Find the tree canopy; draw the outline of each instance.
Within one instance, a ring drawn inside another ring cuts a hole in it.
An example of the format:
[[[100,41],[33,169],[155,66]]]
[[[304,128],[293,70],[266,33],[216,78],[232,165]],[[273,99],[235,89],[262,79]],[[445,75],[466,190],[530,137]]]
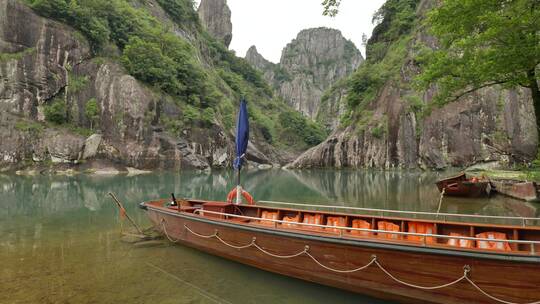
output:
[[[429,12],[424,24],[437,39],[439,47],[433,50],[426,51],[417,58],[422,66],[422,72],[416,79],[419,88],[424,89],[436,84],[439,93],[435,97],[435,102],[442,104],[454,101],[466,94],[485,87],[498,84],[508,88],[522,87],[529,89],[534,103],[537,124],[540,129],[540,93],[538,83],[540,76],[540,0],[442,0]],[[391,8],[412,5],[416,0],[387,1],[374,15],[374,23],[392,19],[383,17],[387,14],[408,11]],[[323,0],[323,15],[334,16],[338,13],[341,0]],[[387,28],[378,24],[368,44],[368,60],[375,55],[377,30],[386,33],[393,33]],[[412,24],[410,19],[400,18],[408,24]],[[407,28],[397,24],[396,29]]]
[[[540,94],[538,86],[539,73],[537,67],[540,63],[540,0],[444,0],[428,14],[426,22],[432,33],[438,40],[440,48],[430,51],[420,58],[423,72],[417,79],[422,88],[426,88],[434,83],[438,88],[437,102],[442,103],[451,102],[468,93],[490,85],[499,84],[509,88],[520,86],[530,89],[534,101],[538,125],[540,125]]]
[[[339,11],[339,8],[341,0],[323,0],[322,4],[323,6],[323,15],[332,17],[336,16]]]

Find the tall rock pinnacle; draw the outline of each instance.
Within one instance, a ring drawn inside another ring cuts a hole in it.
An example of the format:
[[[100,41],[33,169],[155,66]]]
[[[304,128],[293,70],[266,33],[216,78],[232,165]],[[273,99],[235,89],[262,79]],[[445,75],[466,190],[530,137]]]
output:
[[[231,11],[228,6],[226,0],[202,0],[198,9],[198,14],[201,21],[209,33],[222,42],[228,48],[232,39],[232,34]]]

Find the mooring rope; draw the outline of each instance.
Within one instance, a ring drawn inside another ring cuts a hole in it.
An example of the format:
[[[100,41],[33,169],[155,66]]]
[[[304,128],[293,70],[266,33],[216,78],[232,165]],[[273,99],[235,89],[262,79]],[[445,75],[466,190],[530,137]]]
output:
[[[254,247],[263,253],[275,258],[286,259],[294,258],[305,254],[308,257],[321,267],[330,271],[341,273],[351,273],[361,271],[373,265],[375,265],[389,277],[396,282],[409,287],[425,290],[434,290],[449,287],[458,283],[464,280],[468,282],[477,290],[482,294],[491,299],[500,303],[507,304],[540,304],[540,301],[537,301],[525,303],[511,302],[496,297],[488,293],[478,286],[469,276],[471,270],[469,265],[465,265],[463,268],[463,275],[456,279],[448,283],[434,286],[424,286],[406,282],[398,278],[381,265],[377,258],[377,256],[373,255],[371,260],[366,264],[358,268],[345,270],[343,269],[337,269],[323,264],[309,252],[310,248],[307,244],[304,249],[296,253],[287,255],[279,255],[268,251],[256,243],[256,237],[252,238],[251,242],[245,245],[235,245],[227,242],[220,237],[217,230],[212,235],[205,235],[195,232],[186,225],[184,225],[185,230],[198,237],[208,239],[215,238],[223,244],[234,249],[246,249],[250,247]],[[162,224],[164,233],[169,240],[174,243],[178,242],[180,239],[175,240],[169,236],[165,225],[165,219],[162,219],[161,224]]]
[[[222,303],[233,304],[227,300],[221,299],[217,296],[208,292],[201,288],[193,284],[182,279],[175,275],[170,273],[163,269],[155,265],[148,262],[146,262],[147,265],[153,268],[174,279],[180,282],[189,286],[199,292],[200,295],[210,300],[215,303]]]
[[[467,265],[464,266],[464,272],[462,276],[455,280],[451,282],[445,284],[433,286],[423,286],[410,283],[403,281],[399,279],[393,275],[387,270],[377,261],[375,261],[375,264],[386,274],[392,279],[397,282],[404,285],[415,288],[419,289],[428,290],[434,290],[443,288],[451,286],[458,283],[467,277],[470,270],[470,267]]]
[[[164,233],[168,240],[172,242],[172,243],[176,243],[180,241],[182,239],[180,238],[179,238],[175,240],[170,237],[169,234],[166,229],[165,223],[165,219],[162,219],[161,222],[161,224],[163,228]]]
[[[481,293],[488,297],[489,298],[495,301],[497,301],[504,304],[519,304],[519,303],[507,301],[496,297],[492,295],[491,295],[482,289],[473,281],[472,281],[468,276],[464,278],[476,289]],[[540,304],[540,301],[533,301],[535,302],[521,303],[522,304]]]

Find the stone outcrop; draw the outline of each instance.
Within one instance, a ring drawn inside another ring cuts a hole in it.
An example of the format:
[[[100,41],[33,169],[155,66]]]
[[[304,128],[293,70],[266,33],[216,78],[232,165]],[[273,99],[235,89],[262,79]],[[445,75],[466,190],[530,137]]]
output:
[[[258,53],[255,47],[251,47],[246,54],[246,60],[263,73],[266,80],[273,84],[278,93],[282,97],[294,108],[312,119],[316,119],[319,113],[322,95],[331,85],[355,71],[364,59],[361,54],[351,41],[344,38],[339,30],[324,28],[314,28],[301,31],[294,40],[289,43],[283,50],[279,64],[270,63]]]
[[[101,145],[102,141],[103,138],[101,134],[93,134],[86,139],[82,157],[83,160],[94,158],[97,154],[98,150]]]
[[[436,40],[421,31],[416,31],[410,45],[408,58],[402,67],[399,80],[389,80],[379,92],[377,97],[368,107],[371,124],[364,125],[359,121],[352,122],[348,127],[337,129],[321,144],[307,151],[288,166],[295,168],[318,167],[356,168],[365,167],[390,168],[431,168],[464,167],[483,162],[498,161],[502,163],[526,163],[535,158],[538,145],[538,131],[536,127],[532,99],[528,90],[521,89],[507,90],[497,86],[488,87],[465,96],[454,102],[441,107],[431,106],[432,110],[423,117],[411,109],[411,103],[406,99],[411,96],[410,81],[419,70],[414,61],[414,45],[421,43],[432,47],[436,47]],[[417,98],[423,106],[429,107],[437,89],[430,89]],[[428,7],[429,1],[421,1],[418,14],[423,14]],[[344,100],[337,102],[344,104]]]
[[[471,95],[457,102],[435,110],[423,121],[413,113],[406,113],[407,102],[399,97],[399,89],[387,87],[382,95],[377,101],[377,108],[374,114],[375,120],[385,120],[388,124],[388,131],[379,136],[368,130],[360,131],[351,126],[334,132],[330,137],[321,144],[305,152],[289,166],[295,168],[318,167],[356,168],[365,167],[388,168],[398,167],[405,168],[439,168],[468,166],[477,163],[499,160],[504,163],[529,161],[534,158],[538,141],[531,99],[526,91],[509,91],[498,88],[490,88]]]
[[[124,169],[131,167],[138,169],[164,169],[224,167],[230,165],[234,156],[233,135],[217,122],[209,127],[183,129],[182,134],[171,134],[161,125],[163,116],[172,121],[182,117],[183,111],[171,98],[153,90],[126,73],[119,64],[109,59],[92,59],[88,43],[67,26],[36,15],[32,10],[17,0],[0,0],[0,105],[0,171],[11,170],[31,166],[46,166],[51,163],[77,165],[87,168],[88,164],[97,164],[104,168]],[[258,140],[256,134],[252,138],[253,150],[246,156],[251,162],[272,164],[285,162],[269,144]],[[65,104],[69,124],[57,126],[45,121],[44,108],[55,100],[61,100]],[[99,117],[91,122],[85,112],[87,104],[92,101],[97,104]],[[94,134],[88,138],[79,134],[76,130],[91,130]]]
[[[226,0],[202,0],[198,9],[199,17],[202,23],[210,34],[220,41],[227,47],[229,46],[232,39],[232,32],[231,13]]]
[[[280,66],[277,64],[275,64],[267,60],[258,52],[257,48],[253,44],[246,53],[245,59],[255,68],[262,72],[263,72],[264,78],[271,83],[275,82],[274,81],[274,70]]]
[[[44,103],[53,98],[63,90],[67,84],[68,69],[81,62],[90,55],[88,44],[84,41],[76,39],[75,32],[62,24],[39,17],[23,4],[13,0],[0,0],[0,53],[5,54],[0,62],[0,111],[14,113],[31,118],[43,118],[41,107]]]

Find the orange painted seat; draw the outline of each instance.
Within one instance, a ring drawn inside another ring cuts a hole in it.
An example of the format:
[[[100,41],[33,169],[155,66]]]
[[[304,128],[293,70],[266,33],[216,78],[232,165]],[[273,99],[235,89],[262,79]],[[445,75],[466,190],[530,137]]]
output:
[[[430,223],[414,222],[408,222],[408,232],[412,233],[429,234],[434,234],[435,229],[434,224]],[[412,235],[407,235],[407,239],[413,241],[423,242],[425,237],[425,242],[428,243],[434,243],[436,238],[432,237],[428,237]]]
[[[385,231],[400,232],[400,226],[390,222],[384,221],[379,221],[377,224],[378,230]],[[400,238],[400,235],[396,234],[386,233],[379,233],[379,236],[383,238],[396,239]]]
[[[466,248],[473,248],[473,241],[471,240],[463,239],[451,238],[449,239],[448,240],[447,245],[455,247]],[[450,233],[450,236],[462,237],[466,236],[464,235],[459,233],[455,233],[454,232]]]
[[[322,215],[320,214],[304,214],[303,223],[306,224],[321,225],[322,223]],[[303,225],[300,227],[307,229],[313,229],[318,230],[322,229],[320,227],[316,227],[304,225]]]
[[[371,229],[371,223],[368,222],[364,220],[358,219],[354,219],[352,222],[352,228],[365,229]],[[351,230],[350,233],[354,235],[370,236],[373,233],[366,231]]]
[[[507,237],[505,233],[495,232],[484,232],[476,235],[477,238],[481,238],[493,240],[494,241],[489,241],[477,240],[476,248],[495,250],[507,251],[511,251],[511,248],[508,242],[496,241],[497,240],[507,240]]]
[[[277,212],[263,211],[261,215],[261,218],[264,219],[273,220],[277,220],[278,214]],[[261,219],[260,224],[266,225],[273,226],[275,222],[271,221],[266,221],[262,220]]]
[[[346,227],[346,221],[344,217],[328,217],[327,219],[326,226],[335,227]],[[332,228],[325,228],[326,231],[329,231],[335,233],[340,233],[340,231],[344,231],[342,229]]]
[[[293,217],[291,216],[284,216],[282,220],[288,223],[283,223],[281,224],[283,227],[292,228],[299,226],[291,223],[298,223],[300,219],[300,215],[299,214]]]

